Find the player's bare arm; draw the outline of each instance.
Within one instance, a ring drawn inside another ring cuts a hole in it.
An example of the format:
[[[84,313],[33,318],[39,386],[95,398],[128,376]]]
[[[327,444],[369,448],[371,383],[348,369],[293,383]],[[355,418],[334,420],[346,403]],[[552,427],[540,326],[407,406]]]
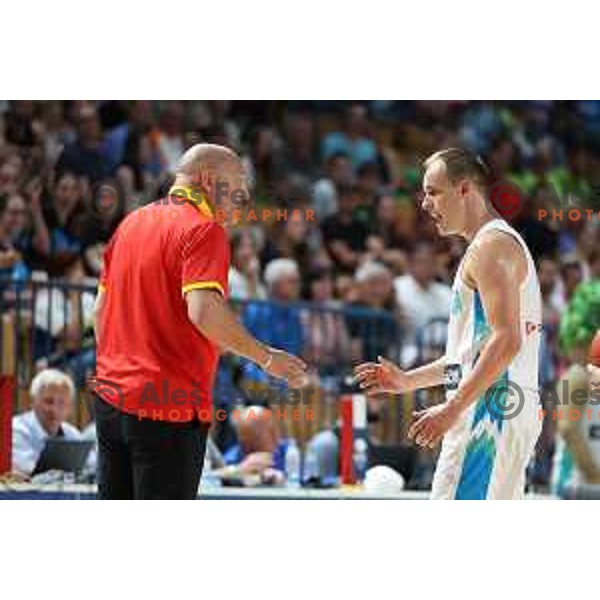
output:
[[[378,357],[378,362],[368,362],[358,365],[354,370],[355,380],[368,396],[374,396],[386,393],[398,394],[420,389],[441,385],[444,380],[445,356],[430,363],[409,371],[404,371],[388,360],[382,357]]]
[[[447,402],[414,414],[415,418],[408,435],[421,446],[434,447],[467,408],[489,388],[509,365],[518,352],[521,344],[520,321],[520,296],[518,291],[527,274],[527,261],[519,244],[512,236],[499,232],[492,232],[482,237],[471,250],[467,259],[463,276],[467,285],[479,291],[490,329],[490,334],[473,369],[461,383],[455,396]]]
[[[300,359],[281,350],[268,347],[257,340],[245,329],[228,306],[222,295],[215,290],[205,289],[192,290],[186,294],[189,318],[200,331],[205,336],[225,350],[239,355],[249,359],[261,366],[265,371],[274,376],[285,379],[294,387],[302,386],[305,380],[306,364]]]

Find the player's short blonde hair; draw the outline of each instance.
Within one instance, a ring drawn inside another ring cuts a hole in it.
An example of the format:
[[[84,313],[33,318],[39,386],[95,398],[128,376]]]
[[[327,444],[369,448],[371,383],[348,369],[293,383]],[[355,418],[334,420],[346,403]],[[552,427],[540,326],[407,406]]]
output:
[[[442,161],[446,167],[446,173],[451,183],[457,183],[463,179],[469,179],[482,189],[485,189],[489,182],[490,173],[487,166],[481,157],[474,153],[463,148],[451,147],[434,153],[423,162],[424,171],[437,161]]]

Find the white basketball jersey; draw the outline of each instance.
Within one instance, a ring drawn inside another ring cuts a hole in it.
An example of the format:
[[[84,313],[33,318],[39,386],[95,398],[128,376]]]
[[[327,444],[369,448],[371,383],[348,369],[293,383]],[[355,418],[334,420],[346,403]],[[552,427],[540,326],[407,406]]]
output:
[[[538,393],[538,357],[541,334],[542,306],[540,290],[534,262],[522,237],[504,219],[494,219],[481,227],[467,249],[457,271],[452,290],[452,297],[446,349],[446,385],[448,398],[455,393],[461,380],[472,370],[483,346],[489,337],[490,329],[479,291],[469,287],[463,280],[463,269],[470,252],[474,252],[473,243],[482,235],[491,230],[499,230],[513,236],[522,247],[527,263],[527,274],[525,280],[513,291],[520,295],[520,304],[521,348],[502,377],[515,383],[525,391],[532,391]]]

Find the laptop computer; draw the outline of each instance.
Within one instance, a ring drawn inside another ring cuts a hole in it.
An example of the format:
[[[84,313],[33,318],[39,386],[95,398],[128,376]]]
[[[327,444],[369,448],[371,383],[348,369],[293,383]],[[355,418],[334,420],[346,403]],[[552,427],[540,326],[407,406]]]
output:
[[[67,440],[63,438],[49,438],[38,460],[32,475],[34,475],[51,470],[58,470],[71,473],[78,473],[83,469],[89,453],[94,445],[94,442],[90,440]]]

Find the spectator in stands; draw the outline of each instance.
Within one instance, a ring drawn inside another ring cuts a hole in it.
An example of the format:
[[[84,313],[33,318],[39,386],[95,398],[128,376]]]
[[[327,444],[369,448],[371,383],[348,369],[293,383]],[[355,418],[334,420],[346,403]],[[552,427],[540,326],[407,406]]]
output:
[[[273,127],[262,126],[253,130],[250,135],[249,146],[249,153],[244,162],[250,177],[254,182],[254,190],[258,202],[263,201],[271,196],[274,183],[280,179],[284,171],[281,156],[278,151],[280,144],[279,137]]]
[[[360,342],[360,355],[363,360],[374,361],[380,356],[392,355],[398,357],[401,344],[401,332],[400,327],[401,317],[394,290],[392,274],[389,269],[380,263],[372,262],[367,262],[357,270],[354,278],[358,288],[358,299],[354,306],[358,308],[367,308],[371,311],[365,314],[361,311],[349,317],[349,327],[351,338],[356,342]]]
[[[316,310],[303,311],[302,316],[305,343],[304,358],[311,367],[316,368],[321,376],[326,375],[332,376],[341,375],[343,368],[349,365],[351,357],[351,343],[349,334],[342,314],[336,311],[343,305],[334,299],[333,278],[331,268],[318,268],[309,273],[306,284],[308,300],[312,302]]]
[[[263,484],[281,485],[284,481],[285,463],[285,456],[289,441],[281,437],[279,423],[276,419],[274,411],[268,407],[252,405],[239,409],[232,420],[238,440],[223,453],[223,459],[228,466],[220,470],[222,477],[237,477],[258,476]],[[307,444],[315,454],[317,471],[314,475],[327,484],[333,483],[337,475],[337,459],[339,443],[332,431],[321,431],[311,438]],[[280,405],[276,409],[283,409]]]
[[[18,155],[14,154],[4,160],[4,161],[0,166],[0,196],[6,197],[10,197],[18,192],[19,178],[21,174],[21,162]]]
[[[367,307],[377,310],[384,310],[398,316],[398,310],[392,275],[390,271],[386,266],[376,262],[366,262],[356,271],[354,279],[358,285],[359,291],[359,303]]]
[[[87,202],[93,202],[94,207],[93,211],[87,208],[83,211],[76,209],[73,230],[83,249],[83,255],[86,272],[97,278],[100,273],[103,253],[105,248],[125,214],[127,198],[126,191],[122,186],[119,179],[106,179],[93,190],[94,198],[90,198]]]
[[[397,199],[389,194],[383,194],[377,201],[375,211],[375,221],[372,234],[380,238],[386,250],[400,249],[406,252],[414,245],[415,232],[420,229],[417,222],[417,212],[413,203],[405,198]]]
[[[325,159],[337,153],[343,153],[349,156],[354,169],[367,162],[375,162],[377,158],[377,147],[371,136],[367,109],[363,104],[353,103],[347,109],[342,130],[328,134],[323,141],[322,148],[322,153]]]
[[[554,187],[559,198],[566,198],[572,195],[578,198],[587,200],[590,196],[591,191],[588,173],[589,158],[585,147],[580,145],[569,149],[567,153],[567,165],[561,165],[557,166],[547,175],[550,182]]]
[[[47,199],[42,208],[38,209],[39,202],[38,198],[32,199],[32,211],[34,215],[34,235],[32,241],[35,268],[46,268],[52,276],[62,276],[65,269],[81,256],[84,249],[82,239],[83,227],[86,216],[82,209],[81,201],[82,197],[82,182],[73,173],[63,173],[57,181],[52,194]]]
[[[592,279],[600,279],[600,246],[591,251],[588,257],[589,277]]]
[[[179,159],[185,150],[183,133],[184,127],[184,108],[182,102],[168,102],[164,106],[159,119],[160,125],[158,130],[154,132],[153,139],[153,144],[157,151],[162,169],[170,173],[174,173]]]
[[[9,109],[5,115],[4,124],[4,134],[8,142],[17,146],[32,148],[37,140],[36,123],[34,118],[36,105],[35,101],[22,100],[17,101],[11,101]]]
[[[355,216],[365,224],[371,230],[375,222],[375,212],[377,200],[382,193],[382,185],[383,186],[380,168],[378,164],[373,162],[369,162],[361,165],[356,171],[356,186],[359,202],[355,210]]]
[[[462,143],[476,152],[486,154],[491,145],[491,141],[497,137],[502,130],[502,121],[498,103],[488,101],[484,101],[473,105],[466,110],[462,116],[460,129],[459,133]]]
[[[68,376],[60,371],[50,369],[46,369],[37,374],[31,382],[30,394],[32,402],[32,410],[13,417],[12,428],[12,466],[13,470],[27,475],[32,473],[41,454],[47,439],[53,437],[60,437],[73,440],[80,439],[81,435],[78,429],[67,422],[72,413],[75,395],[75,390],[73,382]]]
[[[267,292],[260,280],[260,262],[258,256],[258,244],[253,230],[249,228],[244,228],[235,231],[232,236],[232,258],[228,281],[230,298],[239,300],[262,299],[267,298]]]
[[[264,249],[262,253],[262,260],[265,264],[276,258],[289,258],[296,262],[302,277],[310,270],[317,249],[320,244],[320,238],[317,230],[313,230],[307,221],[302,217],[298,219],[292,218],[274,223],[273,228],[266,240]]]
[[[579,235],[577,242],[577,256],[582,261],[584,281],[590,278],[598,278],[600,275],[600,221],[591,221],[586,223]]]
[[[139,100],[129,104],[127,116],[127,120],[110,130],[105,137],[104,150],[109,171],[114,171],[121,165],[126,165],[136,170],[137,183],[141,183],[141,174],[137,172],[140,143],[142,139],[150,130],[152,118],[152,105],[150,101]]]
[[[563,298],[565,304],[569,302],[577,288],[583,280],[583,265],[577,260],[569,260],[562,264],[561,271],[561,278],[563,285]]]
[[[540,352],[540,386],[545,386],[552,383],[555,379],[558,365],[557,338],[562,307],[557,306],[555,292],[559,276],[558,266],[552,258],[544,257],[539,262],[537,267],[542,301],[542,316],[543,320],[542,339],[542,344]]]
[[[0,225],[3,229],[9,243],[13,245],[15,249],[22,251],[26,249],[27,245],[27,229],[29,217],[29,212],[27,204],[22,195],[16,194],[7,197],[4,209],[0,218]]]
[[[433,342],[424,328],[436,319],[447,320],[450,313],[452,293],[450,286],[435,279],[436,273],[436,257],[433,246],[425,241],[416,245],[410,256],[409,263],[409,272],[395,279],[394,284],[397,300],[404,319],[405,331],[405,343],[402,350],[402,363],[410,366],[419,355],[419,342],[426,340],[429,344]],[[437,326],[435,330],[430,333],[438,339]],[[438,345],[445,340],[436,339],[434,343]],[[420,333],[425,334],[425,340],[420,340]]]
[[[293,260],[286,258],[279,258],[271,261],[265,268],[264,277],[268,293],[268,299],[274,302],[265,304],[251,303],[246,306],[243,315],[243,323],[253,335],[260,335],[264,343],[280,348],[297,356],[301,356],[303,352],[304,338],[299,309],[293,304],[300,298],[300,273],[297,263]],[[245,377],[252,381],[263,382],[267,381],[267,375],[253,363],[246,362],[244,369]]]
[[[505,136],[501,135],[494,140],[490,149],[489,157],[487,162],[490,172],[490,180],[496,180],[501,179],[508,174],[512,174],[516,160],[516,149],[511,139]]]
[[[548,220],[540,220],[537,216],[538,210],[542,209],[547,210],[550,215],[552,209],[556,208],[553,198],[549,197],[547,189],[541,187],[535,189],[530,200],[531,206],[526,206],[522,213],[518,216],[514,223],[515,228],[519,231],[525,240],[534,258],[538,258],[542,256],[551,256],[557,253],[559,246],[559,231],[555,222]]]
[[[335,279],[335,297],[341,301],[345,305],[352,305],[358,301],[359,293],[358,286],[352,275],[344,274],[338,274]]]
[[[292,172],[301,174],[306,177],[313,179],[317,172],[318,156],[318,147],[316,143],[314,122],[310,115],[305,113],[300,112],[298,113],[290,113],[286,115],[284,126],[285,132],[284,138],[286,142],[283,159],[287,169]]]
[[[41,138],[40,142],[41,150],[48,164],[54,165],[60,156],[64,147],[72,143],[76,140],[77,136],[74,125],[67,117],[65,107],[65,103],[61,101],[49,101],[42,104],[39,118],[36,123],[36,128],[39,132]]]
[[[21,196],[15,195],[9,198],[0,197],[0,279],[6,279],[14,281],[23,281],[28,277],[29,271],[18,248],[18,241],[24,231],[27,213],[25,202]]]
[[[325,169],[325,176],[316,181],[313,190],[313,205],[316,217],[320,222],[338,211],[338,190],[352,185],[354,177],[351,164],[346,154],[340,153],[336,153],[329,157],[326,162]]]
[[[452,291],[449,285],[436,281],[436,257],[433,246],[428,243],[424,242],[417,245],[409,257],[409,273],[395,279],[394,284],[397,299],[408,327],[413,333],[433,319],[440,318],[445,319],[449,318]]]
[[[400,220],[395,199],[388,195],[383,195],[377,201],[371,234],[367,239],[366,246],[367,250],[365,260],[370,261],[381,262],[391,268],[393,272],[399,274],[405,272],[407,260],[405,252],[400,249],[408,246],[407,242],[400,233]]]
[[[77,140],[65,148],[58,161],[56,168],[58,174],[69,172],[85,177],[91,185],[109,174],[108,167],[103,148],[103,135],[100,122],[96,110],[93,106],[87,105],[80,110],[78,117],[78,136]]]
[[[261,406],[248,406],[241,409],[233,420],[237,436],[237,443],[227,449],[223,456],[226,464],[238,466],[237,470],[242,476],[251,474],[258,475],[264,480],[282,483],[285,469],[285,454],[287,443],[279,437],[277,423],[271,411]]]
[[[555,260],[548,257],[542,257],[539,261],[537,267],[538,276],[543,305],[543,318],[545,323],[553,323],[555,330],[560,319],[560,313],[563,308],[562,304],[557,304],[555,294],[560,277],[558,266]]]
[[[33,321],[34,326],[33,345],[33,356],[35,360],[41,360],[41,365],[59,366],[72,374],[78,387],[83,387],[87,377],[95,367],[95,354],[92,321],[95,294],[90,291],[80,291],[76,288],[64,288],[57,286],[40,286],[35,295]],[[97,283],[95,279],[86,277],[81,259],[76,259],[65,272],[65,283],[94,289]]]
[[[339,205],[338,212],[330,216],[323,222],[321,227],[324,241],[327,249],[336,265],[342,272],[353,273],[359,264],[366,249],[366,243],[369,233],[368,227],[354,216],[354,210],[359,200],[356,188],[351,187],[339,190]]]

